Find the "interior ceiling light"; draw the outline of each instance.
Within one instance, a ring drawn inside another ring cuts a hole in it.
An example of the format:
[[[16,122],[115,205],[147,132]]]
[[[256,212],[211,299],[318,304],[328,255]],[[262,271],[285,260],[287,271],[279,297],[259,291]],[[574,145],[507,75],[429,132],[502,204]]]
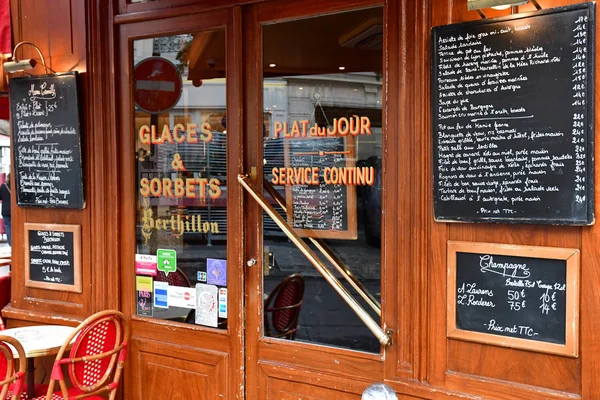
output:
[[[273,68],[277,66],[276,65],[275,63],[271,63],[270,65],[269,63],[269,67]]]
[[[341,71],[345,70],[345,67],[344,66],[340,66],[339,69]]]
[[[529,0],[467,0],[467,6],[468,10],[479,10],[485,8],[505,9],[513,6],[517,6],[525,4],[529,2]]]

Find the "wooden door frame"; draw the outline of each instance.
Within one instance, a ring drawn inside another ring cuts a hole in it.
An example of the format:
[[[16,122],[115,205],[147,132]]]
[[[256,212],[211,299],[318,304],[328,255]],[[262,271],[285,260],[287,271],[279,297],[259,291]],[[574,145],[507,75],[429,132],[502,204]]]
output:
[[[262,267],[247,270],[246,279],[247,328],[246,341],[247,399],[267,399],[266,376],[291,380],[291,374],[302,375],[298,379],[308,384],[327,387],[344,387],[346,391],[360,395],[368,383],[385,380],[384,358],[394,365],[399,352],[397,343],[377,354],[370,354],[318,344],[295,342],[263,337],[263,319],[262,314],[263,290]],[[383,7],[384,24],[387,28],[388,4],[386,0],[336,0],[324,2],[317,0],[301,0],[292,2],[275,1],[260,3],[246,7],[243,14],[245,67],[244,72],[245,105],[247,110],[245,122],[246,140],[245,166],[247,171],[256,166],[256,176],[262,176],[262,150],[260,136],[255,132],[262,132],[262,73],[263,69],[262,26],[270,23],[314,17],[327,14],[377,7]],[[386,280],[389,276],[395,283],[395,269],[387,266],[396,265],[395,225],[396,209],[392,206],[387,211],[386,217],[382,222],[382,230],[387,233],[382,244],[382,270],[381,274],[383,327],[395,329],[395,301],[398,289],[395,285],[390,286]],[[246,247],[246,259],[258,259],[257,266],[263,265],[262,242],[262,209],[247,195],[244,202],[247,228]],[[398,141],[397,137],[387,137],[388,124],[386,102],[398,92],[389,86],[389,65],[384,55],[383,90],[384,136],[382,146],[396,148]],[[392,205],[396,202],[397,178],[397,163],[384,152],[384,179],[389,195],[382,201]],[[388,29],[384,33],[384,54],[388,52],[390,40]],[[262,189],[262,180],[254,184]],[[337,378],[330,378],[334,372]],[[408,348],[408,342],[402,346]]]
[[[241,48],[241,9],[237,6],[212,11],[167,18],[159,21],[144,21],[119,25],[116,30],[117,60],[116,67],[118,103],[117,108],[120,133],[119,162],[120,180],[119,185],[121,249],[120,271],[122,311],[131,318],[132,332],[132,352],[136,352],[161,343],[167,330],[173,339],[174,351],[168,356],[192,357],[185,352],[196,344],[204,349],[207,357],[226,359],[226,364],[218,370],[227,375],[220,384],[225,385],[225,398],[244,398],[244,336],[243,283],[244,279],[243,258],[243,223],[241,191],[236,178],[242,167],[242,96],[240,91],[242,67]],[[133,295],[135,288],[134,259],[136,244],[135,202],[136,196],[134,157],[133,113],[132,84],[131,72],[133,67],[132,52],[132,40],[224,28],[226,35],[226,86],[227,110],[232,110],[227,117],[227,172],[228,178],[227,211],[228,307],[228,330],[224,331],[204,327],[137,316]],[[143,381],[133,364],[125,372],[125,398],[139,398]]]

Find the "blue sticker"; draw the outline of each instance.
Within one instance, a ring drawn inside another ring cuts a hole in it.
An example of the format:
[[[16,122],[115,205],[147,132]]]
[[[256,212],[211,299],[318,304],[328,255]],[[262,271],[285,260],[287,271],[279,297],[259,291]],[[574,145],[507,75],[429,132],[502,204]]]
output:
[[[154,307],[161,308],[169,308],[168,301],[168,282],[160,282],[154,281]]]
[[[203,271],[198,271],[197,274],[197,281],[204,282],[208,281],[207,280],[207,273]]]
[[[215,259],[207,258],[207,283],[212,285],[227,286],[227,275],[226,260]]]

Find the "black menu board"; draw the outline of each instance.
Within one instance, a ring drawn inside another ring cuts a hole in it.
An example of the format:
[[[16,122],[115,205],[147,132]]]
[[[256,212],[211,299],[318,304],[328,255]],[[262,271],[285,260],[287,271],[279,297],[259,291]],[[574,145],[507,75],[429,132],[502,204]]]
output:
[[[339,178],[337,174],[338,168],[354,167],[354,145],[352,137],[345,138],[334,137],[332,138],[298,139],[286,140],[286,164],[292,168],[302,168],[311,167],[318,168],[319,178],[319,185],[311,185],[301,184],[286,187],[288,221],[300,236],[310,237],[346,239],[356,239],[357,235],[356,202],[356,187],[352,184],[334,184],[326,182],[325,173],[329,182],[335,181]]]
[[[26,286],[48,289],[76,292],[81,293],[80,225],[36,224],[25,223],[25,232]]]
[[[447,300],[452,303],[452,311],[449,315],[454,315],[454,320],[449,322],[453,329],[467,334],[478,333],[483,336],[499,338],[501,343],[505,338],[537,342],[543,345],[550,344],[565,347],[569,338],[568,324],[573,324],[573,317],[579,304],[571,302],[577,286],[572,283],[577,277],[575,262],[578,258],[578,250],[572,249],[537,248],[537,256],[532,256],[532,249],[497,245],[490,245],[486,250],[481,248],[482,244],[470,251],[467,244],[464,250],[459,241],[457,247],[450,246],[449,256],[452,276]],[[575,260],[570,258],[577,254]],[[567,265],[572,262],[570,270]],[[495,339],[488,339],[493,343]]]
[[[80,123],[77,83],[77,71],[59,75],[16,78],[11,79],[9,83],[14,162],[17,202],[21,206],[28,206],[58,208],[85,208],[81,160]]]
[[[594,224],[593,170],[594,134],[594,4],[587,3],[531,13],[432,28],[432,114],[434,177],[434,213],[437,221],[457,221],[562,224],[581,225]]]

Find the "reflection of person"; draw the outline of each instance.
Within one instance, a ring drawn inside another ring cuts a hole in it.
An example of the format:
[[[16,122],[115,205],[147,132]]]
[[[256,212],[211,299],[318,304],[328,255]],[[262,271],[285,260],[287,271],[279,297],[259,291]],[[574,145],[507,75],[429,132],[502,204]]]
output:
[[[4,222],[8,245],[11,246],[11,199],[10,178],[10,174],[7,174],[5,182],[0,186],[0,199],[2,202],[2,207],[1,212]]]

